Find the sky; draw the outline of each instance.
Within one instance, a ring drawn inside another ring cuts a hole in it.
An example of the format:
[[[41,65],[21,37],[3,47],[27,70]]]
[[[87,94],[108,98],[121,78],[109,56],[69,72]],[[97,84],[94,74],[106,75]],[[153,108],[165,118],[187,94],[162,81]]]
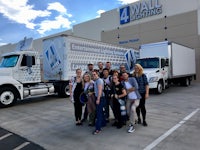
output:
[[[90,20],[94,19],[100,16],[101,13],[117,8],[127,4],[134,2],[138,0],[59,0],[55,1],[49,0],[0,0],[0,46],[10,43],[16,43],[24,38],[24,37],[36,39],[71,29],[74,25]]]

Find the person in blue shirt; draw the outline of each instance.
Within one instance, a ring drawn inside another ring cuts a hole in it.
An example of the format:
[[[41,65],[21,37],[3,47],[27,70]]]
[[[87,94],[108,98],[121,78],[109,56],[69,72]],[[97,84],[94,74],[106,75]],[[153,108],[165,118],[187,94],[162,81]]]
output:
[[[100,78],[97,70],[93,70],[95,71],[92,71],[92,73],[94,81],[94,87],[96,107],[96,119],[95,128],[96,128],[94,132],[92,133],[95,135],[100,133],[101,131],[102,126],[105,126],[106,124],[105,116],[104,113],[103,109],[105,104],[105,96],[103,91],[104,85],[104,81]]]

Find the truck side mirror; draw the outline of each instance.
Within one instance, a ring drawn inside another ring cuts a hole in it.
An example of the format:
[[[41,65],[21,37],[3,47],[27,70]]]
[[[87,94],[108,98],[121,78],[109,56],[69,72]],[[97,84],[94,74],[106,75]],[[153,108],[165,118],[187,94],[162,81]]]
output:
[[[27,58],[26,60],[27,62],[26,61],[27,67],[32,67],[32,56],[26,56]]]
[[[169,59],[166,59],[165,64],[165,66],[169,66]]]
[[[161,59],[161,68],[164,68],[166,66],[166,62],[165,59]]]

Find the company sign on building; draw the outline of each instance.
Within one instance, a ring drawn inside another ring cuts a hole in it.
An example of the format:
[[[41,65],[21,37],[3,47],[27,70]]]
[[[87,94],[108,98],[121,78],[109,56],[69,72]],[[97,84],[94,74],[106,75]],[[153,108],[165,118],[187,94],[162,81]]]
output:
[[[148,0],[144,1],[139,1],[135,3],[128,5],[124,7],[120,8],[120,24],[125,24],[130,22],[133,21],[148,17],[161,14],[162,12],[162,6],[159,2],[159,0]]]

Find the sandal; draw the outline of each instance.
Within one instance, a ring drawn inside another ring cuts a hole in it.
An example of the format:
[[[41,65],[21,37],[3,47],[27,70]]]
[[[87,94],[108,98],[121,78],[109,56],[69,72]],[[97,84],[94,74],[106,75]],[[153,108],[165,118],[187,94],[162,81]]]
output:
[[[95,135],[99,134],[101,131],[100,130],[96,130],[92,133]]]

